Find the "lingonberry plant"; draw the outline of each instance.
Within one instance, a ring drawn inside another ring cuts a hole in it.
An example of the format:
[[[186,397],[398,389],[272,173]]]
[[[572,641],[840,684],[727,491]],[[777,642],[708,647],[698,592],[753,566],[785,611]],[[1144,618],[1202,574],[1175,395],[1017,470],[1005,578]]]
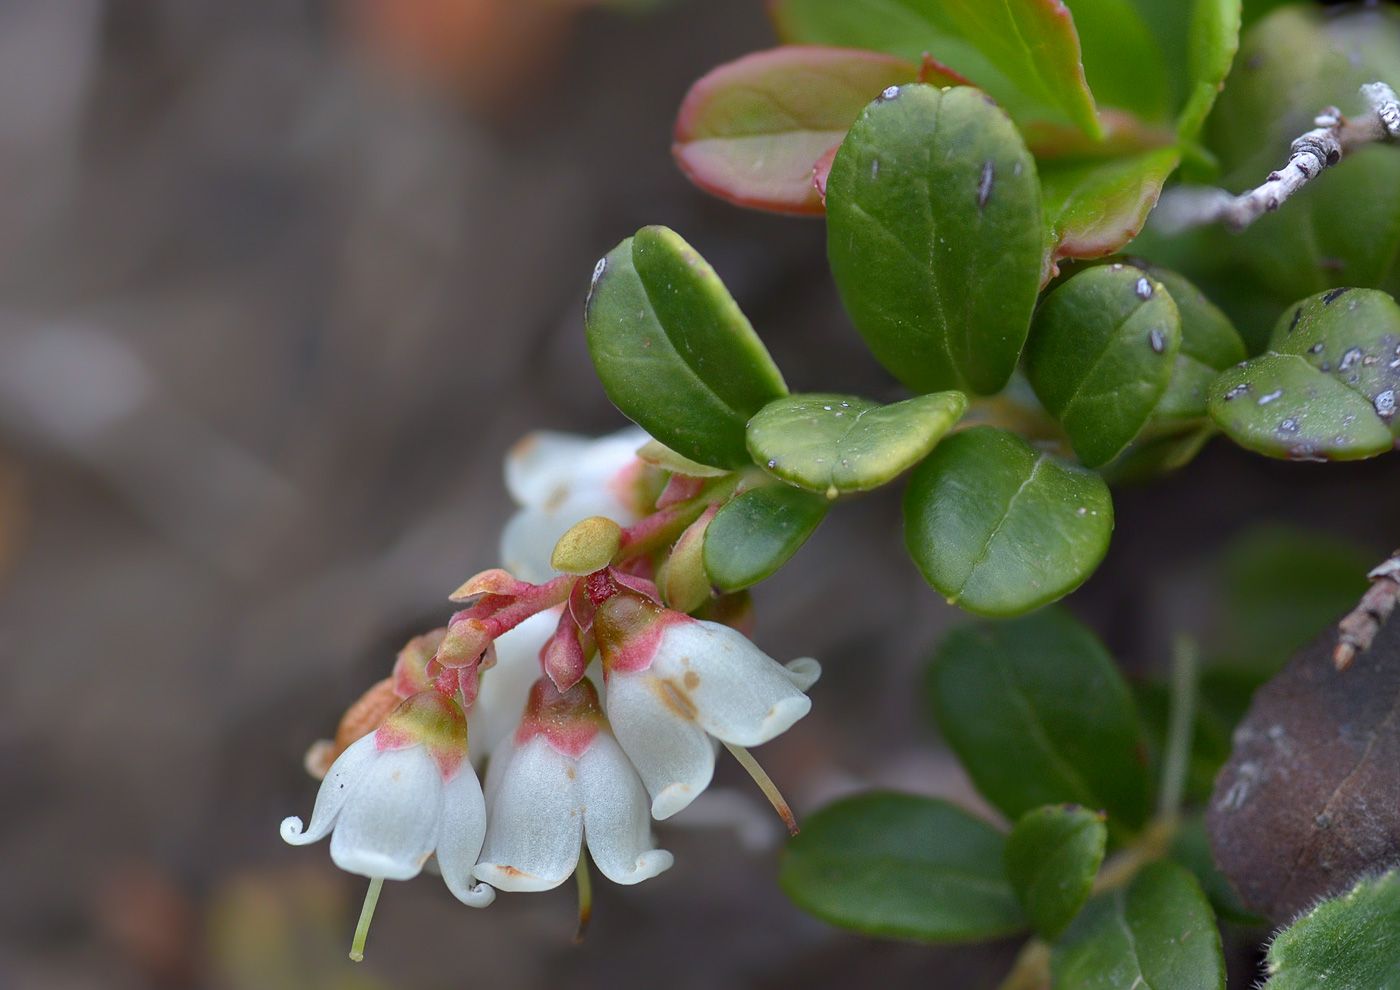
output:
[[[309,827],[289,817],[282,836],[300,844],[329,835],[334,862],[372,880],[354,952],[358,958],[382,879],[410,879],[431,861],[459,900],[486,907],[498,891],[544,891],[576,874],[586,920],[589,858],[614,883],[638,883],[671,866],[650,825],[683,811],[709,784],[720,743],[746,767],[793,831],[780,881],[796,904],[835,924],[880,936],[959,942],[1030,933],[1005,988],[1220,988],[1226,979],[1217,919],[1288,924],[1267,949],[1267,988],[1400,986],[1400,854],[1400,619],[1400,559],[1379,566],[1359,608],[1293,660],[1244,710],[1238,685],[1204,675],[1195,643],[1178,640],[1171,684],[1161,692],[1131,688],[1092,631],[1050,604],[1077,589],[1102,561],[1113,529],[1112,484],[1146,481],[1185,465],[1216,435],[1279,459],[1344,460],[1382,455],[1400,442],[1400,309],[1390,295],[1400,279],[1400,12],[1370,3],[1347,9],[1209,0],[772,0],[779,46],[713,69],[686,95],[675,126],[675,159],[696,185],[742,206],[825,218],[831,273],[855,331],[911,397],[888,405],[841,393],[794,394],[713,268],[673,230],[646,226],[598,261],[583,313],[589,353],[608,396],[639,427],[598,441],[547,433],[525,438],[506,463],[507,486],[522,507],[503,532],[500,564],[459,587],[447,626],[415,639],[307,762],[324,780]],[[820,666],[807,658],[781,665],[749,641],[750,589],[783,566],[834,506],[906,474],[903,508],[907,549],[928,583],[952,604],[995,621],[958,628],[936,649],[927,690],[941,733],[1006,828],[940,800],[884,792],[845,799],[798,823],[750,752],[806,715]]]

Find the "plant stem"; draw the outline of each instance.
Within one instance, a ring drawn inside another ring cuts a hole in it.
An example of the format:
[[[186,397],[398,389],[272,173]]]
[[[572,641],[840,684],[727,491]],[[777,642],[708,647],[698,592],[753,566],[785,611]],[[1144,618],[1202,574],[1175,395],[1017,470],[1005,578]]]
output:
[[[742,747],[724,741],[724,745],[755,781],[783,820],[791,835],[798,835],[799,829],[795,817],[788,803],[771,779],[748,751]]]
[[[1183,634],[1176,638],[1173,648],[1170,715],[1158,805],[1158,818],[1173,823],[1180,813],[1193,739],[1199,660],[1199,647],[1190,636]]]
[[[378,877],[372,878],[367,890],[349,954],[349,958],[355,962],[362,962],[364,957],[364,949],[368,933],[383,884],[383,878]]]
[[[592,908],[592,889],[590,872],[587,861],[586,847],[581,845],[575,876],[578,892],[578,920],[576,932],[573,939],[574,944],[582,944],[591,918]]]
[[[1051,950],[1050,946],[1038,938],[1032,938],[1024,944],[1010,972],[996,990],[1047,990],[1050,986],[1050,972]]]

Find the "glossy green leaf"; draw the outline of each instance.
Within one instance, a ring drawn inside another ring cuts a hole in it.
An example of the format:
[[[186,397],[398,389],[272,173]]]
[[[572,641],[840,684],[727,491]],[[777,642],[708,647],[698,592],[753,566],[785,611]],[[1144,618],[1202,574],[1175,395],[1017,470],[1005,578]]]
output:
[[[1191,139],[1199,132],[1217,97],[1229,72],[1238,48],[1241,22],[1241,0],[1193,0],[1190,19],[1187,76],[1189,87],[1186,102],[1178,118],[1178,132],[1183,139]]]
[[[827,393],[791,395],[767,404],[750,422],[747,434],[748,449],[755,462],[765,466],[769,472],[794,485],[835,498],[837,494],[870,490],[890,481],[923,459],[967,409],[967,398],[960,392],[939,392],[884,406],[855,396]]]
[[[842,800],[810,816],[785,851],[779,878],[780,885],[801,908],[830,923],[867,934],[943,942],[969,941],[1004,935],[1025,927],[1025,919],[1005,875],[1003,862],[1004,836],[991,826],[943,800],[889,793],[872,793]]]
[[[737,204],[799,214],[821,214],[824,208],[813,182],[813,167],[823,155],[837,147],[862,109],[887,87],[914,81],[919,69],[913,62],[877,52],[814,46],[786,46],[749,55],[710,71],[690,88],[678,114],[672,151],[683,172],[698,186]]]
[[[1180,152],[1173,148],[1163,148],[1135,155],[1102,161],[1041,164],[1041,173],[1046,217],[1051,230],[1051,264],[1066,258],[1097,258],[1118,251],[1138,234],[1159,197],[1164,183],[1180,163]]]
[[[1107,652],[1090,631],[1060,609],[1049,609],[1014,622],[963,626],[950,633],[938,650],[928,675],[930,704],[941,731],[983,795],[1009,817],[1016,818],[1043,804],[1071,803],[1110,813],[1110,822],[1134,828],[1146,819],[1151,784],[1143,733],[1130,692]]]
[[[827,186],[828,252],[835,281],[852,320],[877,358],[897,377],[918,391],[953,389],[980,394],[993,394],[1006,384],[1024,342],[1039,285],[1043,251],[1040,197],[1034,162],[1008,118],[979,91],[964,86],[947,91],[919,83],[899,89],[870,105],[852,128],[834,161]]]
[[[1220,936],[1209,904],[1193,876],[1172,862],[1160,861],[1146,865],[1128,885],[1094,898],[1053,948],[1052,975],[1055,990],[1126,990],[1129,986],[1157,990],[1225,990],[1225,970]]]
[[[1107,833],[1101,814],[1077,806],[1047,806],[1030,811],[1018,821],[1006,841],[1006,872],[1022,905],[1037,931],[1048,940],[1054,938],[1069,924],[1089,897],[1093,881],[1106,853]]]
[[[1018,435],[988,425],[965,429],[943,440],[912,475],[904,501],[905,538],[909,552],[928,582],[951,602],[981,615],[1008,616],[1021,614],[1069,593],[1092,573],[1106,552],[1113,524],[1112,501],[1101,477],[1068,461],[1036,449]]]
[[[1101,133],[1082,68],[1079,44],[1068,9],[1056,0],[790,0],[774,0],[769,9],[780,38],[788,44],[821,44],[883,51],[916,61],[926,52],[989,93],[1017,120],[1052,118],[1070,121],[1096,139]]]
[[[1180,344],[1180,318],[1174,302],[1162,286],[1139,268],[1117,264],[1092,268],[1075,275],[1050,294],[1037,311],[1026,353],[1026,374],[1045,408],[1062,423],[1082,461],[1093,468],[1107,463],[1123,450],[1146,424],[1170,382]]]
[[[1132,442],[1100,472],[1111,484],[1142,481],[1175,471],[1191,461],[1218,430],[1208,417],[1207,402],[1210,387],[1222,371],[1243,360],[1247,350],[1229,318],[1184,277],[1171,270],[1134,259],[1132,263],[1165,286],[1177,306],[1181,324],[1181,345],[1175,360],[1170,381],[1147,424]]]
[[[747,490],[723,506],[705,530],[703,563],[714,586],[724,593],[746,588],[771,576],[798,550],[820,523],[827,511],[828,501],[825,497],[783,484],[775,483]]]
[[[1308,298],[1288,309],[1278,320],[1266,353],[1221,375],[1211,387],[1209,413],[1231,438],[1245,447],[1274,457],[1345,460],[1368,457],[1390,450],[1400,436],[1400,416],[1396,416],[1400,385],[1400,306],[1383,292],[1364,289],[1336,289]]]
[[[598,264],[585,308],[587,340],[594,366],[608,396],[620,410],[659,441],[684,456],[713,467],[736,468],[750,463],[743,439],[746,421],[765,404],[787,392],[781,375],[749,323],[711,267],[685,241],[666,227],[646,227],[614,249]]]
[[[1269,979],[1262,990],[1315,990],[1321,986],[1331,990],[1398,990],[1400,986],[1400,872],[1394,871],[1360,881],[1347,895],[1323,902],[1276,937],[1269,949],[1265,964]]]

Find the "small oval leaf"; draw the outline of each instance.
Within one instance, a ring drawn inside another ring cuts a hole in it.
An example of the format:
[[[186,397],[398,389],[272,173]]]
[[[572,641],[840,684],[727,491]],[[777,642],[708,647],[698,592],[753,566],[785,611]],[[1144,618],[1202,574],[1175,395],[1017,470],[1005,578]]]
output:
[[[1220,936],[1211,908],[1194,877],[1182,867],[1163,860],[1146,865],[1127,886],[1095,897],[1056,944],[1052,958],[1052,974],[1055,990],[1125,990],[1131,986],[1156,990],[1225,990],[1225,969]]]
[[[835,498],[837,494],[870,490],[888,482],[924,458],[967,409],[967,398],[959,392],[942,392],[922,396],[885,406],[854,396],[826,393],[792,395],[769,403],[751,419],[747,433],[748,450],[756,462],[788,483]]]
[[[1013,622],[964,626],[952,631],[940,647],[929,670],[929,701],[942,735],[960,759],[982,795],[1013,820],[1044,804],[1072,803],[1096,810],[1107,810],[1117,824],[1133,828],[1144,822],[1148,810],[1150,782],[1143,731],[1130,692],[1109,655],[1091,632],[1061,609],[1049,609]]]
[[[1042,164],[1040,174],[1052,243],[1050,259],[1052,266],[1067,258],[1085,259],[1105,256],[1121,249],[1140,232],[1147,216],[1157,202],[1165,182],[1180,162],[1180,152],[1173,147],[1103,161]]]
[[[894,375],[919,392],[952,389],[988,395],[1000,390],[1012,374],[1028,329],[1042,270],[1043,242],[1040,192],[1033,160],[1009,119],[978,90],[960,86],[946,91],[916,83],[892,92],[866,108],[837,152],[827,184],[828,252],[834,278],[848,313],[874,354]]]
[[[757,583],[772,575],[800,548],[824,517],[829,503],[826,498],[788,485],[775,483],[747,490],[722,506],[705,531],[703,557],[705,568],[714,586],[722,592],[737,591]]]
[[[1070,593],[1092,573],[1106,552],[1114,520],[1109,490],[1098,475],[1061,458],[1036,449],[1018,435],[994,427],[978,425],[945,438],[911,476],[904,503],[906,547],[929,583],[951,602],[982,615],[1005,616],[1021,614]]]
[[[889,793],[873,793],[842,800],[812,815],[786,849],[778,882],[797,905],[829,923],[868,934],[941,942],[980,940],[1007,934],[1023,928],[1026,922],[1005,875],[1003,860],[1004,837],[994,827],[939,799]]]
[[[1308,298],[1285,311],[1275,327],[1268,352],[1219,376],[1210,390],[1209,414],[1238,444],[1266,455],[1285,458],[1348,460],[1373,456],[1391,449],[1400,437],[1397,401],[1400,397],[1400,308],[1386,293],[1365,289],[1335,289]]]
[[[1394,870],[1362,881],[1343,897],[1323,902],[1277,936],[1269,948],[1265,965],[1270,978],[1261,990],[1316,990],[1319,986],[1334,990],[1397,990],[1400,986],[1400,873]]]
[[[1103,860],[1107,841],[1107,830],[1101,814],[1076,806],[1048,806],[1030,811],[1019,820],[1008,837],[1005,856],[1008,876],[1019,900],[1037,931],[1046,939],[1053,939],[1072,921],[1089,897],[1094,879]]]
[[[889,86],[912,82],[920,71],[914,63],[878,52],[819,46],[786,46],[749,55],[714,69],[690,87],[676,121],[673,153],[683,172],[699,187],[737,204],[797,214],[822,214],[822,201],[813,182],[813,168],[826,152],[834,151],[864,106]]]
[[[746,421],[765,404],[787,392],[782,376],[750,324],[710,266],[676,233],[664,227],[646,227],[614,249],[598,264],[585,308],[585,325],[590,355],[607,395],[622,412],[675,452],[714,468],[738,468],[750,462],[743,442]]]
[[[1092,268],[1075,275],[1048,296],[1037,311],[1026,353],[1027,376],[1046,409],[1062,423],[1083,463],[1092,467],[1102,466],[1121,452],[1146,424],[1170,382],[1181,338],[1179,315],[1174,302],[1162,286],[1139,268],[1117,264]]]

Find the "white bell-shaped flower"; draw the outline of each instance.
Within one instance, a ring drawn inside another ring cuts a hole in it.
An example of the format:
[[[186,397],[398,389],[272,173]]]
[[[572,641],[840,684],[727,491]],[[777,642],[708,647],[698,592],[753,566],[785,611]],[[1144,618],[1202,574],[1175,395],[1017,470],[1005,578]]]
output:
[[[761,744],[783,733],[811,709],[805,692],[820,676],[820,664],[808,657],[783,665],[766,655],[738,631],[718,623],[694,619],[624,592],[600,605],[594,624],[605,671],[607,714],[620,745],[636,767],[652,799],[652,816],[664,820],[684,808],[709,785],[713,772],[717,740],[744,748]]]
[[[299,846],[331,835],[330,857],[340,869],[377,879],[407,880],[417,875],[428,858],[435,854],[443,877],[452,894],[468,905],[482,907],[494,900],[494,890],[474,880],[473,869],[485,835],[486,812],[481,785],[467,757],[466,717],[455,702],[433,689],[408,697],[377,730],[355,741],[337,758],[321,784],[308,828],[295,815],[280,824],[283,840]]]
[[[549,564],[556,542],[573,526],[591,516],[603,516],[625,527],[637,521],[644,510],[640,489],[645,466],[636,456],[637,449],[649,439],[645,431],[633,426],[599,439],[547,431],[531,432],[512,449],[506,458],[505,478],[508,491],[520,507],[502,532],[500,552],[504,568],[522,581],[542,584],[557,574]]]
[[[672,854],[654,847],[646,790],[606,724],[593,683],[586,678],[562,694],[548,678],[540,678],[531,689],[530,700],[518,729],[493,755],[487,777],[486,791],[490,817],[484,846],[475,870],[477,878],[501,890],[538,891],[556,887],[576,871],[583,843],[600,871],[614,882],[631,885],[659,874],[673,865]]]

